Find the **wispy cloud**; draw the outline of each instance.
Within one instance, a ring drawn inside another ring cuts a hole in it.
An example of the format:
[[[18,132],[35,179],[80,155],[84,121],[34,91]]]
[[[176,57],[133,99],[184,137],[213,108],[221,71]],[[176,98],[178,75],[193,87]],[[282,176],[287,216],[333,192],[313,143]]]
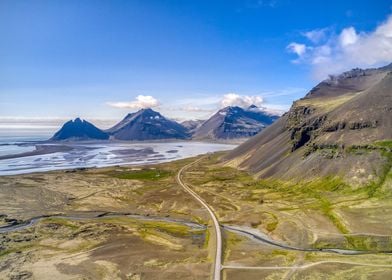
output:
[[[306,52],[306,50],[307,46],[304,44],[293,42],[286,47],[288,51],[295,54],[301,59]],[[300,60],[295,60],[292,62],[297,62]]]
[[[316,44],[322,42],[326,37],[329,30],[328,28],[322,28],[320,29],[316,29],[305,32],[302,33],[302,35],[312,42]]]
[[[108,105],[116,108],[127,109],[136,109],[151,108],[159,106],[160,104],[158,100],[152,96],[142,95],[138,95],[134,101],[126,102],[109,102],[107,103]]]
[[[209,112],[213,111],[211,109],[203,108],[195,106],[190,105],[186,105],[186,106],[180,108],[181,111],[190,112]]]
[[[268,7],[272,8],[276,7],[277,3],[277,0],[257,0],[252,3],[248,3],[250,4],[247,6],[257,8]]]
[[[58,129],[63,124],[71,119],[75,118],[75,116],[67,118],[51,117],[34,117],[12,116],[0,116],[0,128],[4,129],[6,128],[13,129],[24,128],[37,129],[35,128],[45,129],[51,131],[54,129]],[[99,127],[107,128],[115,124],[118,120],[114,119],[92,118],[88,118],[87,120],[93,123]]]
[[[291,42],[287,47],[288,51],[295,54],[297,57],[293,62],[311,65],[314,75],[318,79],[326,78],[330,74],[336,74],[355,67],[373,67],[378,66],[392,62],[392,14],[387,19],[387,20],[378,25],[373,31],[369,32],[358,31],[350,25],[339,32],[327,32],[327,29],[319,29],[303,33],[304,38],[309,42]]]

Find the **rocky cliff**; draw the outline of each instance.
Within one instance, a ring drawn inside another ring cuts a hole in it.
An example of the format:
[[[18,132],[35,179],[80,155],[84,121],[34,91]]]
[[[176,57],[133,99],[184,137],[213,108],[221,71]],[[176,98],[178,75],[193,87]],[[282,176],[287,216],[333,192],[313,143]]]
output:
[[[392,70],[391,66],[374,69],[354,69],[324,81],[311,90],[304,98],[294,102],[290,110],[275,123],[250,140],[238,147],[226,157],[227,163],[250,171],[261,177],[270,177],[282,179],[295,180],[307,179],[322,176],[341,176],[351,183],[358,184],[365,184],[382,175],[390,161],[385,155],[392,136]]]

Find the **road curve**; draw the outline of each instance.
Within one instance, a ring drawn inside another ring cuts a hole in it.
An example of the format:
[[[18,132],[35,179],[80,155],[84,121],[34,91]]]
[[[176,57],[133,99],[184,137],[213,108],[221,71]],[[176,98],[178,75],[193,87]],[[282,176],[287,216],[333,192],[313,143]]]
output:
[[[182,181],[181,176],[184,170],[185,170],[202,159],[202,158],[192,162],[182,167],[177,174],[176,179],[179,185],[196,200],[207,210],[213,222],[215,230],[216,244],[216,249],[214,265],[213,278],[215,280],[221,280],[221,274],[222,264],[221,260],[222,254],[222,236],[219,223],[214,213],[207,203],[196,193],[190,188]]]

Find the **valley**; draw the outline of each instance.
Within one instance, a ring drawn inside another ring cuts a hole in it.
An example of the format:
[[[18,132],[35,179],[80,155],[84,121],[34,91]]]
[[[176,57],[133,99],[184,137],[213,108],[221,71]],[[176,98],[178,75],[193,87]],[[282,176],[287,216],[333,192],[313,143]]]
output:
[[[8,278],[23,279],[24,275],[48,279],[55,277],[62,279],[72,279],[81,275],[88,278],[117,279],[155,279],[159,273],[161,279],[207,279],[212,275],[217,246],[213,225],[207,211],[188,193],[183,190],[176,180],[177,173],[182,169],[181,180],[211,208],[221,226],[222,240],[222,279],[236,279],[243,277],[273,279],[277,278],[296,279],[326,277],[330,279],[355,278],[365,274],[368,279],[384,279],[392,270],[392,243],[390,239],[391,225],[384,222],[392,216],[392,196],[388,189],[381,195],[370,196],[367,188],[356,189],[338,179],[326,178],[308,184],[284,182],[273,180],[256,180],[250,174],[222,165],[222,153],[215,154],[155,165],[132,167],[115,167],[81,170],[73,172],[57,171],[0,177],[1,191],[2,226],[22,223],[37,217],[43,217],[28,226],[1,232],[1,274]],[[390,184],[390,177],[383,183]]]
[[[390,1],[299,1],[275,0],[180,1],[1,0],[0,6],[0,81],[0,280],[392,280],[392,7]]]

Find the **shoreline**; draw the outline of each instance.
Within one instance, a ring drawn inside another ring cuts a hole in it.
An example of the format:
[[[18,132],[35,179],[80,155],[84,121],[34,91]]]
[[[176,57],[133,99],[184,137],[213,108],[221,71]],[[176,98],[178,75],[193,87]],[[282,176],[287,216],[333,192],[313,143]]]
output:
[[[27,152],[0,156],[0,160],[2,160],[20,158],[31,156],[43,155],[50,154],[58,152],[67,152],[73,150],[74,148],[69,146],[63,145],[44,145],[40,144],[38,145],[34,144],[36,148],[34,151]]]

